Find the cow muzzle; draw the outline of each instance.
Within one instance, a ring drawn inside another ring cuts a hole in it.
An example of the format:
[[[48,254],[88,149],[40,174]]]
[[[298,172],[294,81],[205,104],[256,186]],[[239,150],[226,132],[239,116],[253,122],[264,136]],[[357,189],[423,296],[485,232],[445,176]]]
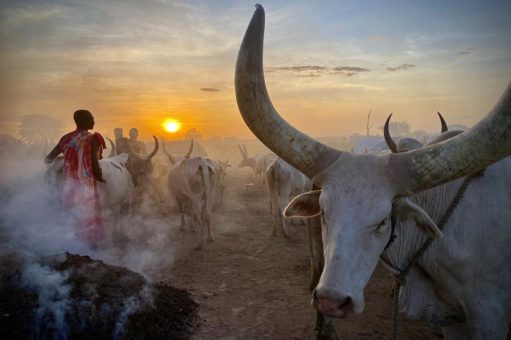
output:
[[[354,314],[354,308],[353,299],[349,296],[341,296],[336,294],[332,292],[324,291],[319,291],[315,289],[312,294],[313,295],[312,304],[314,308],[322,314],[328,316],[338,318],[342,318],[346,317],[350,314]]]

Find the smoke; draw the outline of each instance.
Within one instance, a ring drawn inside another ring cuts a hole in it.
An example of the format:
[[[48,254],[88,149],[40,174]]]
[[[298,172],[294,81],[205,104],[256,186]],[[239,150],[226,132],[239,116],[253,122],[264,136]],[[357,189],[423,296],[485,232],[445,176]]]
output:
[[[29,161],[19,161],[9,167],[11,174],[4,174],[5,181],[1,182],[0,189],[1,241],[2,251],[19,253],[26,257],[39,257],[67,251],[88,255],[93,253],[86,245],[77,238],[71,227],[72,223],[71,216],[60,210],[56,196],[44,179],[44,167]]]
[[[0,247],[0,254],[10,252],[22,253],[24,257],[38,257],[67,252],[90,256],[104,261],[110,264],[124,266],[143,275],[147,278],[158,279],[154,275],[171,266],[174,259],[172,240],[172,222],[167,215],[169,201],[166,197],[162,197],[161,182],[156,186],[148,184],[136,188],[133,208],[123,210],[120,217],[114,218],[115,214],[107,209],[104,211],[106,232],[108,236],[104,246],[94,250],[89,248],[75,233],[72,216],[61,208],[55,185],[49,182],[45,175],[46,167],[42,162],[36,163],[28,161],[10,161],[0,180]],[[160,189],[155,193],[154,187]]]
[[[35,338],[38,339],[42,337],[41,332],[44,329],[56,329],[55,339],[68,339],[69,329],[66,322],[65,317],[69,310],[70,300],[69,296],[71,289],[69,285],[64,283],[67,278],[67,274],[58,272],[34,263],[27,266],[22,274],[21,281],[22,287],[38,291],[38,306],[34,313],[34,328]]]
[[[56,338],[67,338],[70,331],[67,318],[70,312],[70,306],[80,306],[71,312],[78,318],[78,322],[73,322],[73,328],[78,323],[84,328],[90,318],[111,318],[115,313],[115,328],[112,335],[116,339],[124,333],[129,316],[142,306],[152,302],[152,289],[148,286],[143,287],[142,291],[133,295],[124,301],[122,307],[111,305],[105,302],[99,309],[94,304],[94,299],[98,296],[100,287],[93,277],[86,277],[86,291],[80,293],[87,295],[87,299],[77,300],[69,297],[74,283],[69,281],[69,275],[37,263],[42,257],[69,252],[101,260],[108,264],[125,267],[142,275],[147,279],[157,280],[168,273],[174,261],[174,250],[172,233],[175,229],[167,216],[167,199],[150,192],[151,186],[141,186],[135,191],[136,198],[134,206],[117,219],[106,218],[107,240],[104,244],[96,249],[92,249],[78,237],[74,230],[72,216],[61,208],[55,185],[45,175],[47,167],[42,161],[24,160],[10,160],[0,177],[0,257],[15,254],[26,263],[21,276],[20,285],[24,288],[37,292],[38,306],[34,313],[34,322],[35,338],[40,338],[39,334],[49,328],[54,328]],[[107,209],[104,216],[112,215]]]
[[[114,330],[113,338],[117,339],[123,335],[126,331],[125,325],[127,324],[128,317],[135,312],[141,307],[146,304],[150,303],[152,304],[153,300],[152,291],[145,285],[140,294],[134,295],[129,298],[124,302],[124,306],[119,314]]]

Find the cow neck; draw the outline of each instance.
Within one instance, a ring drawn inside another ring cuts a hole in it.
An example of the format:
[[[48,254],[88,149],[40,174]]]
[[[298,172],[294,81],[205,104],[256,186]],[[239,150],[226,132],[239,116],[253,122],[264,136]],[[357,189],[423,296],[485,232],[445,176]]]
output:
[[[402,284],[404,284],[404,279],[413,266],[418,265],[418,262],[429,248],[434,240],[432,237],[428,238],[409,260],[404,268],[405,269],[400,269],[393,265],[389,259],[389,255],[387,251],[394,243],[395,238],[397,238],[396,231],[396,222],[393,215],[391,218],[391,234],[388,242],[383,252],[380,257],[380,259],[385,266],[395,275],[398,281],[403,281]],[[440,230],[443,230],[462,198],[471,181],[475,178],[481,176],[483,172],[479,172],[464,179],[454,198],[445,212],[437,225]]]
[[[405,285],[407,276],[413,267],[418,266],[418,263],[435,239],[430,236],[415,253],[408,262],[402,271],[391,264],[388,258],[387,250],[392,244],[395,237],[395,224],[392,220],[392,229],[389,241],[384,251],[380,256],[381,262],[395,275],[395,283],[392,289],[392,293],[391,295],[393,300],[392,307],[392,334],[391,339],[399,339],[399,319],[398,315],[399,305],[399,292],[401,286]],[[456,195],[452,201],[437,225],[440,230],[442,230],[448,221],[461,200],[470,183],[474,178],[482,175],[482,171],[464,179],[462,184],[458,190]]]

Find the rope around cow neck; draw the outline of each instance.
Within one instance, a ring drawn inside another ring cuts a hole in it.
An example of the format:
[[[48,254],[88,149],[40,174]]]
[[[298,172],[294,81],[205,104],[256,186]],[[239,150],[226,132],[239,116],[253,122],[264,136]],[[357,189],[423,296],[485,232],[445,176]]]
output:
[[[398,313],[399,305],[399,293],[400,287],[405,285],[406,281],[406,277],[410,271],[417,263],[428,249],[434,240],[434,239],[430,237],[425,242],[419,249],[411,259],[403,271],[402,271],[397,275],[395,275],[395,283],[392,289],[392,297],[393,301],[392,308],[392,335],[391,339],[397,340],[399,331],[399,317]],[[441,219],[437,226],[441,231],[444,227],[461,200],[471,181],[483,173],[480,172],[465,178],[456,195]]]

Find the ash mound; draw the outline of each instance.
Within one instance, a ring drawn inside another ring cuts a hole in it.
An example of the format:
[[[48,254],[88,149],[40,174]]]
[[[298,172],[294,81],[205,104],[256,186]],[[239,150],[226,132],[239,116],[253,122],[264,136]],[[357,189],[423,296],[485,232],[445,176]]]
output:
[[[112,266],[86,256],[65,253],[39,259],[35,262],[26,264],[12,256],[0,257],[0,334],[2,338],[15,339],[60,339],[188,339],[198,326],[197,305],[191,298],[187,291],[174,288],[160,283],[152,284],[140,275],[123,267]]]

